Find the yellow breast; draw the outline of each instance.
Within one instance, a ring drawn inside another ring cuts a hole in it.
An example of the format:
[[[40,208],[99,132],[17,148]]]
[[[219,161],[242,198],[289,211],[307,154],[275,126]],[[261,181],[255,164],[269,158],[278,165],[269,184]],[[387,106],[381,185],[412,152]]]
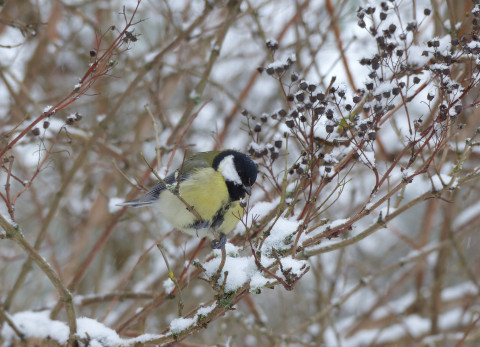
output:
[[[214,218],[219,215],[217,213],[229,203],[229,196],[227,187],[221,174],[212,168],[208,168],[192,173],[187,180],[181,182],[179,193],[182,198],[201,216],[203,220],[211,224]],[[198,220],[175,195],[169,191],[165,190],[160,194],[159,201],[162,213],[167,220],[176,227],[190,234],[197,234],[202,237],[206,235],[213,236],[211,232],[207,228],[198,230],[191,226]],[[215,227],[215,231],[223,233],[228,233],[235,227],[243,213],[243,210],[238,201],[230,203],[227,210],[223,209],[223,219]]]

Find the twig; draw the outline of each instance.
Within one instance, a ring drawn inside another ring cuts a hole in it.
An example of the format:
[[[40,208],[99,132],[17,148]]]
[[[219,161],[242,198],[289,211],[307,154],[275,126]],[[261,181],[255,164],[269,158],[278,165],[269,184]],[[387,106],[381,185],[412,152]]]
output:
[[[8,313],[4,311],[3,306],[2,308],[0,304],[0,321],[5,321],[11,328],[20,339],[21,340],[23,341],[25,338],[24,334],[23,334],[12,320],[8,314]]]
[[[23,236],[19,226],[10,224],[0,213],[0,224],[7,234],[7,237],[15,241],[41,269],[49,279],[51,283],[55,286],[65,306],[70,334],[69,341],[69,346],[74,346],[74,336],[76,332],[76,324],[75,311],[73,305],[71,293],[68,290],[62,283],[60,279],[55,272],[39,253],[35,249]]]
[[[176,289],[177,289],[179,298],[178,303],[178,316],[181,317],[184,306],[183,299],[182,301],[181,289],[179,284],[169,264],[168,259],[165,254],[163,248],[159,243],[157,243],[157,247],[161,253],[162,256],[164,260],[168,271],[168,275],[169,279],[173,282]]]

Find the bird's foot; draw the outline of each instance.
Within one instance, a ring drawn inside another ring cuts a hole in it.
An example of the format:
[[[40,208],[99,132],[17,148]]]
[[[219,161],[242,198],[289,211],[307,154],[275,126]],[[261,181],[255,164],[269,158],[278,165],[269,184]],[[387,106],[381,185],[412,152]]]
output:
[[[221,249],[225,247],[227,239],[226,236],[226,234],[220,233],[219,235],[219,239],[216,239],[212,240],[211,245],[212,249]]]

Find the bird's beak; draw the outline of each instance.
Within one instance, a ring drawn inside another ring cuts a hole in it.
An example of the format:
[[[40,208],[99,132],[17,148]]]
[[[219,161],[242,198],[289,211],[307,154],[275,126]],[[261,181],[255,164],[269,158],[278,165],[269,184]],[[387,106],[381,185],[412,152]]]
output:
[[[243,188],[247,195],[248,194],[250,197],[251,193],[251,187],[249,186],[245,186],[244,184]]]

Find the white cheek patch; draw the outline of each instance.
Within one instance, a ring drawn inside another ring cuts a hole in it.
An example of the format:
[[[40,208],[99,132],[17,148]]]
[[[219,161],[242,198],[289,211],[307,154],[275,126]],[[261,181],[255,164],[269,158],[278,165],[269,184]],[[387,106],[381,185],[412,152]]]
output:
[[[218,170],[222,175],[226,181],[230,181],[238,185],[242,185],[243,184],[241,180],[235,167],[233,159],[234,159],[233,155],[230,155],[223,158],[219,164]]]

